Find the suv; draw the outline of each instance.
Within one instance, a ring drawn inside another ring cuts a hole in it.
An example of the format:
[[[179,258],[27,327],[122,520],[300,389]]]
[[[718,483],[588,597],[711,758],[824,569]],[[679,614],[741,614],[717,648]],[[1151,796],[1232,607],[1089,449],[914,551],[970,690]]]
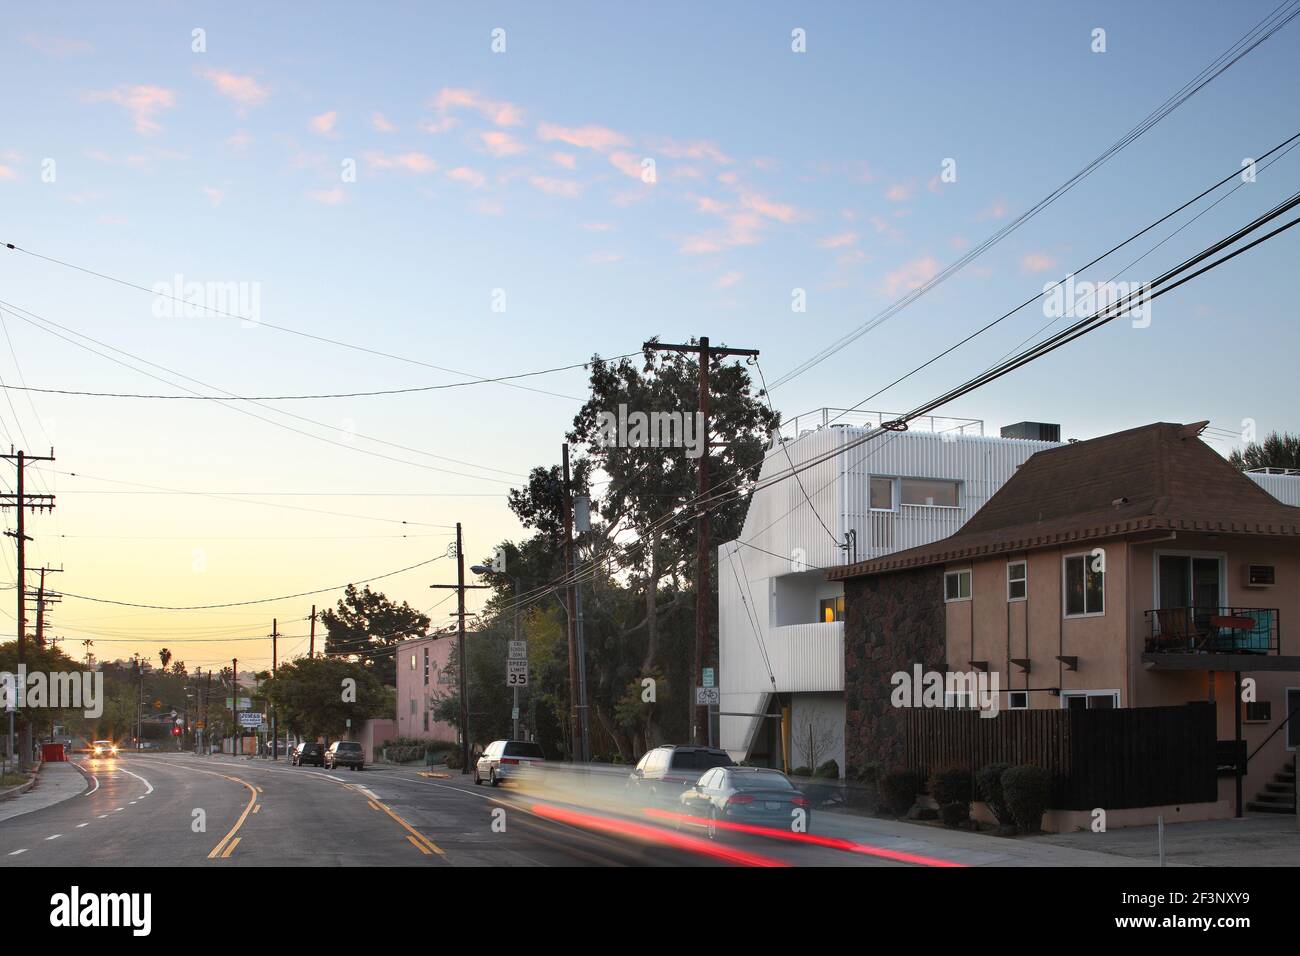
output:
[[[364,769],[364,752],[360,743],[353,741],[335,741],[325,753],[323,767],[328,770],[343,766],[350,767],[353,771]]]
[[[663,745],[647,752],[637,764],[627,780],[627,792],[676,804],[684,790],[694,785],[706,771],[719,767],[737,766],[725,750],[704,747]]]
[[[489,744],[475,764],[474,783],[479,784],[485,779],[495,787],[501,780],[519,776],[534,764],[540,764],[545,762],[544,752],[538,743],[526,741],[498,740]]]
[[[324,767],[324,750],[323,745],[317,742],[300,742],[290,754],[290,765],[300,765],[312,764]]]

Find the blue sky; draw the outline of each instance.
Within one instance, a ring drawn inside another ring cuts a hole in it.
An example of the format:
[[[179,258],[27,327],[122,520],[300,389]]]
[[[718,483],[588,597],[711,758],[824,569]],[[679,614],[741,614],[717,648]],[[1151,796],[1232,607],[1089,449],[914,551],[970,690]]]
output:
[[[1273,2],[1210,3],[672,4],[316,5],[313,9],[140,3],[127,14],[77,2],[10,12],[1,48],[12,79],[0,94],[0,240],[144,285],[185,280],[256,283],[264,321],[478,375],[512,374],[636,350],[644,338],[700,335],[756,349],[771,381],[877,312],[1068,179],[1275,8]],[[70,592],[162,604],[211,603],[320,587],[409,565],[445,548],[445,525],[464,520],[471,556],[518,530],[501,497],[512,475],[554,460],[585,381],[580,369],[528,381],[551,395],[491,384],[405,397],[306,402],[287,409],[330,427],[259,413],[347,446],[330,445],[218,406],[11,393],[0,414],[14,442],[58,448],[57,471],[35,477],[60,495],[55,516],[36,518],[34,558],[66,565],[58,585]],[[858,400],[1297,131],[1299,25],[1291,24],[998,247],[878,329],[772,395],[785,415]],[[1026,418],[1057,422],[1080,439],[1160,419],[1298,430],[1292,234],[1155,303],[1150,328],[1118,322],[946,410],[986,421],[988,429]],[[9,251],[0,256],[1,299],[171,370],[239,394],[349,391],[454,382],[457,376],[215,316],[158,319],[151,296]],[[179,640],[269,630],[269,617],[303,618],[310,599],[215,614],[105,611],[69,598],[58,612],[70,642],[95,631],[106,657],[170,636],[190,662],[211,663],[229,648]],[[7,315],[0,370],[8,384],[111,391],[177,391]],[[1300,165],[1297,150],[1116,278],[1142,282],[1295,191]],[[1033,308],[868,406],[909,408],[997,359],[1047,321]],[[442,563],[379,586],[424,608]],[[103,479],[191,491],[279,493],[260,504],[158,494]],[[368,451],[479,476],[463,478],[364,454]],[[1173,225],[1112,264],[1118,271],[1173,230]],[[946,158],[956,160],[956,182],[936,179]],[[791,52],[792,29],[806,30],[806,53]],[[793,289],[806,290],[807,312],[790,311]],[[1096,27],[1106,29],[1106,53],[1091,52]],[[492,52],[492,30],[504,29],[505,52]],[[654,160],[656,182],[641,181],[644,160]],[[192,50],[194,29],[204,30],[206,52]],[[419,451],[501,470],[450,464]]]

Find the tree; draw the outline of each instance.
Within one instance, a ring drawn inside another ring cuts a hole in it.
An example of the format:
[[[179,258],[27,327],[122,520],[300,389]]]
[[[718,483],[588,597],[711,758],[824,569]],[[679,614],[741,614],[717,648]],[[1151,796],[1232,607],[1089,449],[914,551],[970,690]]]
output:
[[[166,648],[162,648],[158,655],[164,672],[168,667],[173,655],[171,651]]]
[[[1270,467],[1275,468],[1300,469],[1300,434],[1280,433],[1274,431],[1267,436],[1262,443],[1250,442],[1243,451],[1234,449],[1229,456],[1230,463],[1242,470]]]
[[[264,687],[268,699],[276,708],[283,725],[296,734],[312,737],[338,738],[345,733],[350,718],[352,730],[359,729],[360,722],[371,717],[389,715],[392,710],[390,697],[371,669],[360,663],[336,657],[302,658],[282,665]]]
[[[354,657],[384,684],[395,684],[395,654],[382,652],[403,640],[424,636],[431,624],[428,616],[411,608],[407,602],[397,605],[380,592],[372,591],[368,586],[358,591],[354,585],[348,585],[343,599],[338,601],[336,610],[326,609],[319,615],[327,630],[325,654],[332,657]]]

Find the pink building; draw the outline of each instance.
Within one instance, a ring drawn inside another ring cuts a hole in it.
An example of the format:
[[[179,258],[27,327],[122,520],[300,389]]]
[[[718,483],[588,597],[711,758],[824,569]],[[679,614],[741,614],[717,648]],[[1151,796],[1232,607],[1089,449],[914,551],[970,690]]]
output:
[[[452,676],[447,667],[455,636],[443,635],[405,641],[398,645],[396,663],[396,729],[399,737],[453,741],[457,739],[456,728],[450,724],[435,720],[430,711],[439,699],[453,693]]]

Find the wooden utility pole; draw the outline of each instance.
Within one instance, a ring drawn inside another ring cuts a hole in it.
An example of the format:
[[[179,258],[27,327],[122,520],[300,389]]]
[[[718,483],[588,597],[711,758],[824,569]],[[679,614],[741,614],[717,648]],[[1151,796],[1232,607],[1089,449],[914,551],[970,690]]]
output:
[[[231,703],[232,729],[232,755],[240,755],[239,751],[242,750],[242,734],[237,714],[239,685],[238,684],[237,659],[232,659],[232,692]],[[235,750],[238,744],[239,750]]]
[[[36,647],[43,647],[45,643],[44,633],[46,624],[45,609],[48,604],[61,603],[62,595],[55,592],[47,592],[45,585],[45,577],[47,573],[60,573],[62,569],[43,567],[36,569],[40,575],[40,582],[37,590],[29,595],[36,603],[37,622],[34,636]]]
[[[309,653],[309,659],[314,659],[315,630],[316,620],[316,607],[314,604],[311,611],[310,622]]]
[[[22,450],[14,452],[11,446],[11,453],[0,456],[16,463],[16,493],[0,494],[0,508],[15,507],[17,514],[16,531],[4,533],[16,539],[17,547],[16,591],[17,595],[17,664],[22,665],[25,661],[26,594],[25,573],[25,543],[31,539],[25,532],[25,509],[29,508],[34,512],[38,510],[52,510],[55,503],[55,496],[51,494],[26,495],[24,482],[25,468],[31,461],[54,461],[53,448],[49,456],[26,456]],[[31,721],[24,721],[19,748],[19,769],[24,771],[31,758]]]
[[[573,521],[571,501],[571,485],[569,455],[569,447],[566,442],[562,447],[562,515],[564,535],[564,577],[570,582],[565,589],[565,600],[568,646],[569,698],[570,732],[570,760],[581,760],[583,756],[582,739],[582,725],[583,717],[579,705],[579,679],[575,621],[576,611],[575,592],[572,580],[575,569],[573,557]]]
[[[709,412],[711,359],[715,357],[758,357],[759,350],[711,347],[708,336],[701,336],[696,345],[643,343],[644,350],[666,351],[699,355],[698,411],[700,416],[699,425],[702,432],[702,452],[698,465],[698,503],[696,569],[696,634],[694,654],[694,678],[698,686],[702,686],[704,666],[710,664],[716,667],[717,654],[711,640],[711,609],[712,599],[710,575],[709,513],[710,505],[709,459],[711,446]],[[706,745],[710,736],[710,716],[708,706],[696,704],[693,710],[693,741],[698,746]]]
[[[273,704],[271,708],[272,758],[278,761],[278,733],[276,713]],[[272,664],[271,675],[273,679],[276,673],[277,661],[278,626],[277,619],[273,618],[272,645]]]
[[[470,588],[489,588],[491,585],[466,585],[464,579],[463,541],[461,523],[457,521],[456,530],[457,585],[437,584],[430,585],[431,588],[455,588],[458,593],[458,610],[455,615],[457,619],[458,688],[461,738],[462,774],[469,774],[470,737],[468,700],[469,696],[468,673],[465,646],[465,589]]]

